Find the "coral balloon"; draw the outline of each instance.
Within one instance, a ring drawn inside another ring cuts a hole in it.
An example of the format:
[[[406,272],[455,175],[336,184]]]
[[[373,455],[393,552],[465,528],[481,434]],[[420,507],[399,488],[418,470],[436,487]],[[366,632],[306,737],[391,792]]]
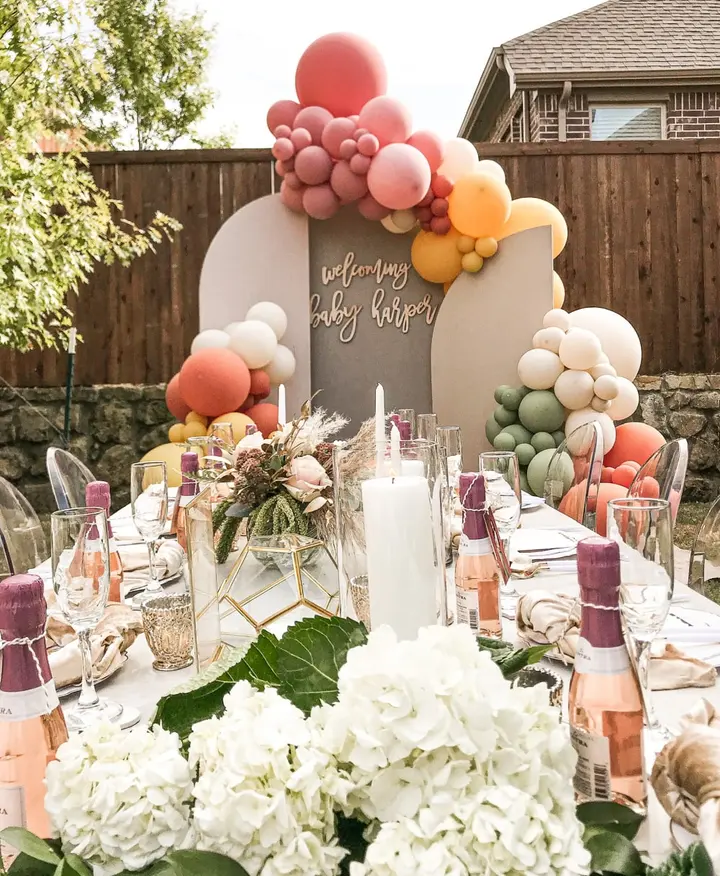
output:
[[[246,414],[255,424],[264,437],[268,438],[272,433],[278,429],[278,407],[274,404],[264,402],[255,405],[247,410]]]
[[[240,413],[246,413],[249,409],[255,405],[255,398],[251,393],[239,408],[238,411]]]
[[[410,114],[401,102],[385,94],[372,99],[365,104],[359,115],[358,125],[376,137],[381,147],[393,143],[404,143],[410,136],[412,129],[412,122]]]
[[[292,131],[290,137],[291,142],[294,147],[296,152],[306,148],[311,145],[313,141],[312,136],[306,128],[299,127]]]
[[[605,454],[604,463],[612,467],[617,467],[629,461],[633,461],[641,465],[645,463],[650,456],[667,442],[659,431],[646,424],[633,422],[620,425],[616,429],[616,441],[611,450]]]
[[[568,231],[566,222],[562,214],[553,204],[538,198],[520,198],[512,202],[510,214],[500,234],[496,235],[501,240],[513,234],[533,228],[550,225],[552,229],[552,236],[553,258],[557,257],[563,250],[567,241]]]
[[[340,206],[340,202],[329,184],[324,184],[315,186],[308,187],[303,194],[303,206],[308,215],[316,219],[329,219],[336,213]]]
[[[454,138],[445,143],[445,154],[443,160],[438,168],[438,173],[448,178],[451,182],[455,182],[462,177],[473,173],[477,168],[479,161],[476,148],[473,144],[462,138]]]
[[[166,466],[167,482],[168,487],[179,487],[182,481],[181,466],[181,457],[186,447],[173,443],[167,443],[158,446],[146,453],[139,462],[164,462]]]
[[[255,369],[250,371],[250,395],[260,399],[266,398],[270,393],[271,386],[269,377],[264,369]]]
[[[306,187],[301,184],[298,188],[291,186],[286,178],[282,183],[280,189],[280,198],[282,203],[291,210],[298,213],[304,213],[303,200],[303,195]]]
[[[168,383],[166,389],[166,404],[169,411],[177,420],[184,421],[186,417],[190,414],[192,410],[191,406],[186,403],[182,396],[180,389],[180,385],[179,374],[175,374]]]
[[[565,290],[563,282],[557,272],[553,271],[553,308],[557,309],[562,308],[565,300]]]
[[[169,428],[168,435],[168,439],[170,443],[183,443],[186,441],[186,437],[185,433],[186,427],[183,423],[175,423]]]
[[[445,151],[445,145],[442,139],[432,131],[420,130],[414,133],[407,139],[407,143],[420,151],[425,157],[432,173],[437,171],[444,157]]]
[[[602,345],[602,349],[609,359],[610,364],[616,371],[618,375],[631,381],[635,379],[639,371],[642,357],[642,349],[639,337],[630,322],[619,314],[605,308],[589,307],[573,312],[570,317],[573,326],[590,330],[598,337]]]
[[[637,473],[637,472],[633,467],[624,464],[617,467],[614,471],[612,477],[612,483],[622,486],[628,489],[632,483]]]
[[[283,124],[276,127],[273,133],[276,139],[283,138],[289,138],[291,134],[292,129],[290,125]]]
[[[628,492],[626,488],[616,484],[604,482],[600,484],[599,489],[592,488],[588,500],[589,510],[594,511],[596,515],[596,531],[598,535],[605,537],[607,533],[607,524],[608,502],[614,499],[625,498]]]
[[[254,421],[248,416],[240,412],[234,411],[217,416],[210,425],[219,423],[229,423],[232,428],[232,438],[235,444],[245,437],[247,426],[253,425]],[[210,432],[210,426],[208,428],[208,435]]]
[[[366,194],[358,203],[358,210],[365,218],[374,221],[378,221],[388,216],[392,211],[388,208],[380,204],[373,198],[371,194]]]
[[[193,411],[208,416],[216,416],[224,411],[237,409],[248,395],[250,384],[250,376],[248,368],[244,361],[229,349],[203,349],[192,355],[184,362],[179,374],[179,384],[181,395]]]
[[[431,177],[430,169],[426,159],[416,148],[403,143],[393,143],[382,148],[373,159],[367,177],[370,194],[380,203],[393,210],[407,209],[413,207],[422,199],[428,188]]]
[[[446,235],[452,226],[450,221],[447,216],[434,216],[430,221],[430,228],[432,232],[441,235]],[[482,266],[482,258],[478,269]],[[474,252],[468,255],[476,255]]]
[[[339,150],[340,158],[345,160],[349,160],[358,153],[357,141],[351,139],[347,139],[342,142]]]
[[[640,481],[639,488],[640,497],[648,499],[656,499],[660,498],[660,486],[658,482],[655,478],[649,476],[644,478]],[[677,494],[674,490],[670,495],[669,499],[674,519],[677,513],[678,498]]]
[[[275,136],[276,129],[280,126],[286,126],[292,129],[296,117],[301,108],[300,104],[291,100],[281,100],[274,103],[268,111],[266,119],[268,128]]]
[[[321,144],[328,152],[333,157],[337,159],[341,157],[340,152],[341,144],[346,140],[352,138],[356,128],[356,124],[349,118],[341,117],[330,120],[325,127],[322,134]]]
[[[360,154],[354,154],[349,162],[350,168],[356,175],[366,176],[371,163],[371,158],[368,156]]]
[[[438,235],[431,232],[420,231],[413,240],[411,251],[411,261],[418,274],[426,280],[433,283],[450,283],[459,275],[462,269],[462,253],[458,250],[457,243],[460,234],[453,228],[445,235]]]
[[[294,171],[291,171],[286,173],[284,180],[285,185],[290,188],[297,190],[304,190],[304,185]]]
[[[274,157],[280,161],[290,160],[295,155],[295,148],[290,138],[284,138],[284,137],[276,140],[271,150]]]
[[[313,144],[318,145],[322,144],[322,136],[325,128],[333,119],[333,115],[327,110],[320,106],[306,106],[297,114],[294,124],[295,129],[304,129],[308,131],[311,137]]]
[[[453,189],[453,183],[448,178],[436,173],[433,176],[431,180],[431,186],[432,192],[436,198],[448,198]]]
[[[356,35],[345,33],[333,33],[321,37],[313,42],[302,55],[296,69],[295,86],[299,101],[306,106],[317,105],[326,108],[335,116],[348,116],[360,113],[365,104],[373,98],[386,92],[387,86],[387,72],[381,55],[373,45]]]
[[[358,200],[368,193],[367,177],[353,172],[347,161],[338,161],[334,167],[330,179],[331,188],[343,203],[348,203]]]
[[[477,238],[492,237],[498,239],[501,230],[507,221],[512,201],[508,187],[496,177],[486,173],[469,174],[456,181],[452,192],[449,197],[449,217],[453,225],[462,234]]]
[[[372,157],[379,151],[381,144],[377,136],[371,133],[366,133],[357,139],[358,150],[363,156]]]
[[[506,180],[505,173],[501,165],[495,161],[487,159],[479,161],[476,171],[489,173],[503,182]]]
[[[312,145],[298,153],[295,162],[295,173],[302,182],[312,186],[318,185],[327,181],[330,177],[333,166],[332,159],[327,151],[320,146]]]

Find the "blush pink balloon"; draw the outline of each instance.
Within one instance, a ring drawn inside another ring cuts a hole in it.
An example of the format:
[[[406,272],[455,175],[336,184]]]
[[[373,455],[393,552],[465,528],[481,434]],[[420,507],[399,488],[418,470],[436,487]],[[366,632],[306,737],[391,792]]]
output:
[[[351,115],[347,117],[357,125],[359,119],[359,115],[355,114]]]
[[[332,171],[330,182],[332,188],[342,202],[349,203],[358,200],[367,194],[368,189],[366,177],[355,173],[351,170],[350,165],[345,161],[339,161],[335,165]]]
[[[419,203],[427,192],[431,177],[430,169],[426,159],[417,149],[404,143],[393,143],[382,148],[373,159],[368,174],[368,183],[370,194],[381,204],[393,210],[409,209]]]
[[[329,184],[309,186],[305,191],[303,197],[303,206],[308,215],[317,219],[329,219],[336,213],[340,206],[340,201]]]
[[[439,235],[445,235],[450,231],[451,223],[449,219],[445,216],[442,217],[434,216],[430,222],[430,230]]]
[[[367,129],[363,128],[357,127],[354,134],[354,138],[357,142],[360,138],[368,133]]]
[[[358,151],[365,156],[372,157],[379,151],[380,145],[378,138],[374,135],[369,133],[366,133],[357,140]]]
[[[281,162],[284,170],[287,173],[294,170],[294,158],[292,158]]]
[[[350,159],[350,169],[356,174],[365,176],[367,173],[371,164],[371,158],[365,155],[357,154]]]
[[[421,206],[416,209],[416,215],[419,221],[424,222],[430,222],[433,217],[432,209],[428,206]]]
[[[300,104],[291,100],[281,100],[274,103],[268,111],[266,119],[268,128],[273,134],[278,126],[285,125],[292,128],[296,117],[301,108]]]
[[[359,126],[365,128],[377,137],[381,146],[385,146],[392,143],[405,143],[411,133],[412,127],[410,114],[403,104],[393,98],[383,95],[370,100],[361,110],[359,118]]]
[[[392,211],[380,204],[373,198],[371,194],[367,194],[358,203],[358,210],[366,219],[377,221],[381,220],[390,214]]]
[[[339,153],[341,158],[347,160],[351,159],[357,152],[357,143],[352,139],[348,139],[343,141],[340,147]]]
[[[279,125],[273,133],[276,139],[285,137],[289,138],[292,130],[289,125]]]
[[[300,213],[304,213],[303,201],[304,187],[297,188],[293,188],[289,186],[286,178],[283,182],[280,189],[280,197],[283,204],[287,207],[295,212]]]
[[[300,127],[294,129],[291,133],[290,139],[296,151],[297,152],[311,145],[313,141],[310,132],[304,128]]]
[[[299,111],[295,119],[294,128],[301,127],[307,129],[310,133],[313,143],[317,145],[321,144],[323,131],[326,126],[333,118],[332,114],[327,110],[319,106],[307,106]]]
[[[354,122],[347,118],[342,117],[333,119],[327,124],[323,131],[321,141],[323,146],[333,158],[340,158],[340,149],[341,145],[345,140],[353,138],[356,126]]]
[[[327,151],[320,146],[312,145],[299,152],[295,159],[295,166],[294,171],[301,181],[312,186],[324,183],[329,179],[332,169],[332,160]]]
[[[292,142],[289,138],[279,138],[274,144],[272,148],[272,153],[275,158],[279,160],[287,160],[293,157],[295,152],[295,148]]]
[[[280,177],[284,177],[286,174],[286,170],[282,161],[278,160],[274,164],[275,171]]]
[[[300,190],[304,189],[304,185],[300,179],[294,171],[290,171],[286,173],[284,180],[284,184],[288,187],[293,189]]]
[[[447,199],[443,198],[435,198],[430,206],[432,213],[435,217],[443,217],[447,215],[449,205]]]
[[[453,183],[445,176],[438,174],[434,174],[432,178],[432,190],[435,196],[439,198],[448,198],[453,189]]]
[[[412,134],[407,141],[408,144],[413,146],[421,152],[425,157],[433,173],[437,170],[443,160],[445,149],[444,141],[438,135],[433,132],[425,130],[421,130]]]

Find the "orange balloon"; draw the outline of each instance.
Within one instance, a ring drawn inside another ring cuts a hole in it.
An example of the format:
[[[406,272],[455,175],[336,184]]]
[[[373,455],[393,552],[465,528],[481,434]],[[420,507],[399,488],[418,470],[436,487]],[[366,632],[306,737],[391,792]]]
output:
[[[584,502],[587,489],[587,480],[583,480],[573,485],[561,501],[558,510],[564,515],[580,523],[583,523]]]
[[[451,283],[460,273],[462,269],[462,254],[457,247],[457,241],[460,235],[456,229],[452,228],[446,235],[438,235],[430,231],[419,231],[413,241],[411,249],[411,261],[417,273],[427,281],[440,284],[445,283]]]
[[[486,173],[472,173],[458,179],[448,199],[448,215],[453,226],[463,235],[475,238],[498,238],[501,230],[509,219],[512,200],[511,194],[506,184],[496,176]]]
[[[552,238],[553,258],[557,257],[565,247],[568,236],[568,230],[566,222],[562,214],[553,204],[538,198],[523,198],[512,201],[510,214],[505,225],[496,236],[499,240],[507,238],[511,235],[528,229],[550,225],[552,229]]]
[[[596,530],[597,534],[605,537],[607,533],[607,515],[608,511],[607,506],[608,502],[613,499],[626,497],[628,492],[627,488],[611,483],[601,483],[598,492],[593,487],[588,502],[589,510],[596,512]]]
[[[254,406],[248,410],[247,414],[257,426],[262,435],[267,438],[278,429],[278,407],[274,404],[264,402]]]
[[[245,437],[247,426],[255,423],[249,416],[242,413],[236,412],[232,412],[216,417],[208,427],[207,434],[209,435],[211,430],[209,426],[219,423],[229,423],[232,427],[232,437],[235,444]]]
[[[451,285],[452,285],[452,282],[447,282],[443,284],[443,290],[444,294],[447,294]]]
[[[614,484],[629,488],[638,472],[628,464],[624,464],[617,467],[614,472],[612,477],[612,481]]]
[[[563,306],[565,298],[565,290],[563,282],[559,275],[554,270],[553,275],[553,309],[561,309]]]
[[[604,458],[604,464],[615,468],[629,461],[633,461],[641,465],[647,461],[652,454],[667,442],[659,431],[644,423],[631,422],[620,425],[616,429],[616,440],[614,445]]]

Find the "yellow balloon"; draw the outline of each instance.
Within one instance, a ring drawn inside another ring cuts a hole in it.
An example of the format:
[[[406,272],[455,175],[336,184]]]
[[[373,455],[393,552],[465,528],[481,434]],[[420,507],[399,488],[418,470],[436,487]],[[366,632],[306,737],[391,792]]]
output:
[[[186,426],[180,423],[175,423],[170,428],[168,434],[168,438],[171,443],[181,443],[185,442],[186,438],[185,432]]]
[[[167,482],[169,487],[180,487],[182,478],[181,473],[181,458],[184,448],[172,443],[167,443],[154,448],[147,453],[142,457],[141,462],[165,462],[167,474]]]
[[[477,254],[483,258],[489,258],[495,255],[498,249],[498,244],[496,239],[491,237],[486,238],[479,238],[475,243],[474,249]]]
[[[563,282],[559,275],[554,270],[553,275],[553,309],[561,309],[563,306],[565,298],[565,290]]]
[[[475,248],[475,239],[469,236],[464,235],[459,237],[457,243],[457,247],[460,252],[464,254],[472,252]]]
[[[457,242],[460,236],[456,229],[452,228],[446,235],[438,235],[432,232],[419,231],[413,241],[411,251],[411,260],[415,269],[421,277],[430,282],[441,284],[454,280],[462,270],[461,261],[462,255],[458,249]]]
[[[552,236],[553,258],[557,257],[565,247],[568,236],[567,224],[562,214],[553,204],[538,198],[522,198],[513,201],[509,218],[499,234],[495,235],[499,241],[511,235],[528,229],[550,225],[552,229]]]
[[[449,204],[448,215],[452,224],[461,234],[476,238],[497,237],[500,231],[508,220],[512,201],[511,193],[506,184],[497,177],[488,173],[473,173],[463,177],[456,182],[448,200]]]
[[[464,255],[462,259],[462,266],[463,270],[472,273],[478,272],[482,267],[484,261],[482,257],[475,252],[471,252]]]
[[[191,423],[201,423],[206,429],[208,421],[208,418],[195,412],[190,412],[186,417],[185,422],[188,426]]]
[[[185,440],[192,437],[199,437],[207,435],[206,427],[202,424],[196,421],[192,421],[184,427],[184,436]]]
[[[237,412],[232,412],[215,418],[209,426],[207,434],[210,435],[210,426],[220,423],[230,423],[232,427],[232,441],[236,444],[245,437],[247,426],[254,425],[253,420],[244,414]]]

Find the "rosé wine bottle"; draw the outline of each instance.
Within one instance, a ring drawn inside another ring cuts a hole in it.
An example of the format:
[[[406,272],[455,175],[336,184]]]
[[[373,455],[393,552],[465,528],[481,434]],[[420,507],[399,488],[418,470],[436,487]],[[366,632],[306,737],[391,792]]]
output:
[[[458,557],[455,568],[455,577],[457,621],[469,625],[473,633],[490,637],[501,637],[502,629],[500,606],[500,576],[482,513],[486,503],[484,477],[476,473],[462,473],[460,477],[459,493],[463,509],[463,530],[458,551]]]
[[[123,579],[123,569],[121,559],[113,533],[110,518],[111,497],[109,483],[102,481],[92,481],[86,485],[86,507],[95,507],[104,509],[106,513],[108,537],[110,584],[108,602],[119,603],[124,602]],[[103,564],[101,551],[97,550],[89,568],[94,570],[93,580],[98,579],[103,575]],[[91,532],[86,546],[88,550],[92,550],[92,534]]]
[[[198,467],[198,458],[195,452],[184,452],[181,457],[182,482],[177,494],[173,511],[170,533],[177,535],[177,541],[183,549],[187,550],[186,521],[186,507],[199,492],[199,483],[197,479]]]
[[[592,537],[579,542],[577,555],[580,596],[582,605],[580,634],[569,692],[569,718],[572,742],[578,757],[574,783],[577,801],[610,800],[627,806],[640,813],[646,813],[647,797],[643,767],[643,711],[640,687],[624,641],[619,607],[620,559],[618,544],[601,537]]]
[[[5,642],[25,638],[37,641],[32,644],[7,645],[2,652],[2,668],[0,676],[0,829],[12,826],[24,827],[44,839],[51,835],[49,822],[44,808],[45,790],[44,780],[47,764],[55,759],[58,747],[68,739],[68,732],[49,666],[44,635],[47,612],[42,579],[33,575],[19,574],[0,582],[0,634]],[[3,864],[7,867],[17,854],[16,850],[3,844],[1,849]]]

